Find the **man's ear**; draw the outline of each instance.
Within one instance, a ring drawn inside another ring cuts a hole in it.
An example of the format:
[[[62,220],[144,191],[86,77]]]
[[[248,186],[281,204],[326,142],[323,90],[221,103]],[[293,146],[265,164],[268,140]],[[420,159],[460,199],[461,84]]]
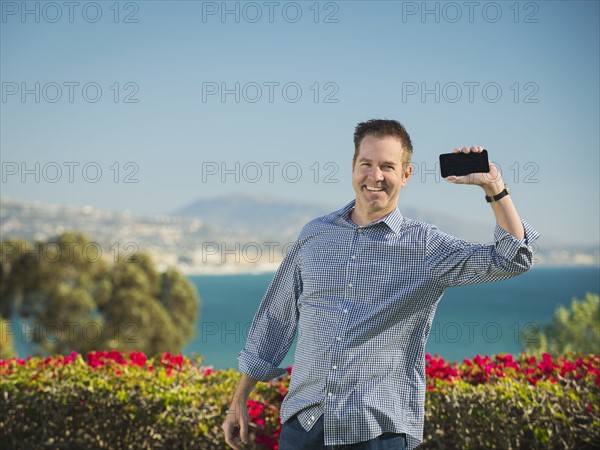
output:
[[[405,167],[403,175],[403,185],[405,185],[407,183],[413,172],[413,167],[411,163],[408,163]]]

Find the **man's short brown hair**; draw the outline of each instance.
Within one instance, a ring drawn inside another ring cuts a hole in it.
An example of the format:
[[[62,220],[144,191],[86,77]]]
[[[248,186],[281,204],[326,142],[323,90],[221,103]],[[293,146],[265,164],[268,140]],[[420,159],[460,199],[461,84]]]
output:
[[[409,166],[411,159],[413,150],[410,137],[404,126],[399,122],[394,120],[380,119],[373,119],[358,124],[355,129],[354,136],[354,140],[355,150],[353,158],[353,164],[358,157],[360,144],[366,136],[374,136],[380,138],[391,137],[395,137],[399,139],[402,145],[403,150],[402,155],[402,161],[404,166]]]

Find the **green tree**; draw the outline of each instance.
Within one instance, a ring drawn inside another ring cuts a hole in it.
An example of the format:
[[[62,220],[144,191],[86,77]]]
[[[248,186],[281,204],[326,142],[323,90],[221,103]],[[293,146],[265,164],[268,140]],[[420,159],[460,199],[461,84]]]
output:
[[[37,242],[32,245],[24,241],[8,240],[2,242],[0,312],[4,318],[19,317],[36,347],[36,351],[43,354],[68,353],[74,350],[82,353],[99,349],[140,350],[152,356],[166,351],[180,352],[193,335],[198,314],[199,300],[193,285],[174,268],[159,274],[151,257],[144,253],[135,254],[126,259],[122,258],[112,264],[100,257],[99,247],[84,234],[68,232],[46,242]]]
[[[113,291],[110,299],[101,309],[103,315],[109,323],[118,324],[112,331],[112,335],[108,347],[122,350],[143,349],[150,354],[156,354],[166,351],[179,351],[182,347],[182,341],[179,337],[180,331],[176,328],[170,315],[170,311],[166,309],[157,296],[160,291],[160,279],[148,255],[141,253],[128,260],[119,260],[114,266],[112,271]],[[189,318],[195,320],[197,313]]]
[[[14,330],[9,326],[11,325],[8,321],[1,317],[0,318],[0,359],[7,359],[15,355],[13,344],[14,337],[13,336]]]
[[[599,294],[587,293],[582,301],[573,297],[570,309],[562,306],[556,310],[552,322],[544,327],[539,334],[539,339],[525,339],[525,335],[521,334],[521,340],[527,352],[538,354],[545,352],[556,355],[560,355],[570,352],[582,354],[600,354],[600,299]]]
[[[171,316],[174,326],[178,328],[179,332],[178,336],[179,340],[178,345],[182,346],[194,337],[195,333],[195,327],[198,314],[198,304],[194,299],[196,294],[194,286],[181,273],[171,267],[163,273],[161,279],[161,289],[158,297],[160,302],[166,310],[171,312]]]
[[[15,300],[15,295],[21,291],[27,282],[31,274],[27,269],[25,256],[31,251],[29,243],[27,241],[19,239],[6,239],[1,242],[0,249],[0,316],[9,319]]]

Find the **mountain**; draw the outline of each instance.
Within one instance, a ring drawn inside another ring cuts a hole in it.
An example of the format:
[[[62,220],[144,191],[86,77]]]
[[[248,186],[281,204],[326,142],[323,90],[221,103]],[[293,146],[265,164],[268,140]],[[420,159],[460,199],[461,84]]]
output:
[[[242,194],[220,196],[215,198],[201,198],[171,213],[174,217],[197,218],[208,224],[219,227],[223,231],[234,232],[243,232],[248,234],[259,235],[263,238],[272,238],[276,236],[288,239],[294,239],[306,222],[323,215],[341,208],[344,204],[323,204],[262,197]],[[452,235],[475,242],[487,242],[491,240],[493,231],[488,225],[461,220],[454,216],[429,210],[406,207],[401,209],[402,214],[409,218],[434,224],[441,230]]]
[[[314,218],[339,208],[329,205],[322,205],[315,203],[299,202],[241,194],[239,195],[229,195],[213,198],[201,198],[184,207],[173,212],[172,216],[188,218],[198,218],[219,228],[224,232],[244,233],[266,239],[278,238],[283,239],[294,239],[304,224]]]

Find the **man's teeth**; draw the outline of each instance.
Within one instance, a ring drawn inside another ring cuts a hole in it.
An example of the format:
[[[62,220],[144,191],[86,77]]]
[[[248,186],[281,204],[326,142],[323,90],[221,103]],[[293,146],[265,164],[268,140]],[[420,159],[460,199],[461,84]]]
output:
[[[366,186],[366,189],[372,192],[376,192],[381,191],[384,189],[380,187],[377,188],[375,187],[370,187]]]

